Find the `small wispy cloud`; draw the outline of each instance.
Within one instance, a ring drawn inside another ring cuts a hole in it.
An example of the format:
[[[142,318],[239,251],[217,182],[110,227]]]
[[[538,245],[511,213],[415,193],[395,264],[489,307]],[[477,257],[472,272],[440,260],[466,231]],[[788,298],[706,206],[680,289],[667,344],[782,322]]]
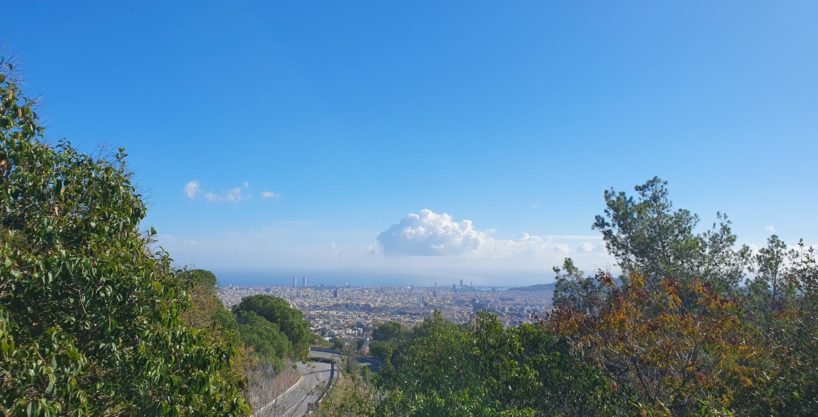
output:
[[[239,187],[235,187],[223,193],[208,192],[204,194],[205,199],[211,202],[224,202],[233,203],[248,199],[249,195],[243,192],[243,188]]]
[[[765,225],[765,230],[768,234],[772,234],[771,235],[776,233],[776,229],[774,225],[768,225],[766,227]]]
[[[275,199],[280,198],[281,194],[276,192],[270,191],[261,191],[260,195],[262,199]]]
[[[192,180],[186,184],[184,191],[186,196],[191,199],[195,199],[198,195],[202,194],[203,198],[207,201],[212,202],[221,202],[234,203],[250,199],[252,195],[247,190],[251,187],[247,181],[243,182],[241,186],[231,188],[222,192],[218,192],[211,190],[203,192],[200,182],[197,180]]]
[[[195,180],[191,180],[186,184],[184,188],[184,192],[187,197],[191,199],[195,198],[201,191],[199,181]]]

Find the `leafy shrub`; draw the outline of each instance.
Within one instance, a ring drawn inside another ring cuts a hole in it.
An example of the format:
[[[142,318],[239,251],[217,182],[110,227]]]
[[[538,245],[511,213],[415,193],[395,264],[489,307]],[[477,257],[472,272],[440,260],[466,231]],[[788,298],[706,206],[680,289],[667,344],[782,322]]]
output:
[[[187,286],[175,276],[168,253],[152,251],[149,244],[154,233],[142,234],[138,227],[147,210],[131,181],[122,149],[112,159],[95,159],[62,142],[55,147],[45,143],[32,100],[25,99],[12,77],[10,64],[0,71],[0,414],[12,416],[77,416],[82,415],[231,416],[246,415],[248,410],[227,370],[234,354],[229,346],[209,341],[201,331],[186,327],[179,316],[188,304]]]

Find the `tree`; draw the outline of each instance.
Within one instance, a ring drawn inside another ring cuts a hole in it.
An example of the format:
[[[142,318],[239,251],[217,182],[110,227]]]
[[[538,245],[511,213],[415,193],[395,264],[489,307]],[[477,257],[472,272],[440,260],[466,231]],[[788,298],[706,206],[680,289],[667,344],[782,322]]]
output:
[[[369,348],[371,355],[380,360],[388,363],[398,344],[408,333],[400,323],[392,321],[388,321],[381,324],[373,330],[373,339],[370,343]]]
[[[216,277],[212,272],[200,269],[178,271],[176,278],[189,288],[190,302],[186,309],[181,313],[181,319],[186,326],[202,330],[202,335],[211,343],[224,345],[233,348],[234,354],[230,364],[230,373],[226,376],[238,386],[246,389],[246,376],[255,363],[255,359],[250,353],[247,347],[240,337],[240,328],[232,312],[224,307],[216,292]]]
[[[381,324],[373,330],[373,340],[386,341],[392,340],[397,338],[401,336],[404,330],[400,323],[392,321],[388,321]]]
[[[602,371],[626,391],[644,415],[815,415],[818,411],[818,380],[816,376],[818,340],[818,271],[812,249],[801,244],[791,251],[777,236],[771,236],[767,246],[752,256],[748,247],[736,248],[736,239],[724,214],[710,230],[696,234],[697,216],[685,210],[673,210],[664,181],[655,178],[636,188],[637,198],[611,190],[605,193],[607,210],[597,218],[593,228],[602,231],[608,250],[616,257],[624,274],[619,280],[602,271],[594,277],[585,276],[568,258],[563,268],[558,268],[553,310],[547,321],[550,328],[567,338],[574,356]],[[743,288],[737,285],[746,270],[754,273]]]
[[[466,330],[444,319],[437,311],[432,317],[428,318],[414,330],[412,335],[393,356],[390,365],[382,369],[381,384],[388,392],[385,400],[381,405],[381,415],[398,416],[438,416],[443,417],[464,416],[496,416],[500,413],[488,400],[487,387],[481,383],[477,358],[472,349],[472,342]]]
[[[747,283],[746,321],[755,326],[760,334],[760,342],[764,347],[766,361],[762,374],[765,378],[764,385],[746,395],[744,402],[751,404],[753,413],[757,415],[774,415],[805,416],[818,415],[818,358],[815,353],[818,349],[818,267],[813,248],[807,248],[802,240],[794,248],[790,248],[775,235],[771,235],[766,246],[757,252],[753,269],[755,274]]]
[[[272,365],[275,369],[280,370],[283,364],[283,359],[292,356],[293,352],[293,345],[284,333],[280,330],[279,326],[269,321],[257,314],[251,311],[239,311],[237,315],[239,326],[239,333],[243,343],[247,346],[253,349],[258,358],[262,363]]]
[[[747,283],[748,294],[750,299],[751,311],[759,325],[768,333],[772,330],[774,315],[789,307],[793,307],[793,303],[797,301],[799,283],[796,276],[787,272],[787,261],[794,257],[793,253],[788,250],[787,245],[774,234],[769,237],[767,246],[760,249],[754,258],[754,264],[751,268],[755,274]]]
[[[491,400],[509,410],[531,411],[534,415],[543,416],[561,415],[568,416],[580,415],[585,416],[603,415],[608,416],[622,415],[626,409],[621,391],[599,372],[591,367],[583,364],[571,356],[566,339],[551,331],[541,323],[529,323],[507,329],[503,327],[498,317],[494,314],[480,313],[470,325],[473,346],[477,347],[477,363],[481,370],[481,380],[486,386]]]
[[[210,271],[202,269],[193,269],[191,270],[186,270],[179,273],[180,278],[187,281],[192,287],[199,287],[211,294],[215,294],[215,288],[217,284],[217,277]]]
[[[195,269],[182,271],[177,274],[178,279],[185,283],[190,288],[191,304],[182,314],[182,319],[188,326],[209,330],[231,340],[236,341],[238,326],[232,313],[225,309],[216,293],[216,276],[208,270]]]
[[[734,249],[736,238],[731,229],[730,222],[724,214],[717,214],[717,221],[709,231],[699,234],[694,232],[699,220],[698,216],[685,209],[674,210],[666,187],[667,182],[655,177],[645,183],[635,187],[637,198],[612,189],[604,192],[606,207],[603,215],[596,216],[593,228],[602,232],[607,250],[616,258],[626,277],[631,273],[636,273],[646,278],[648,286],[655,287],[663,277],[686,281],[696,278],[711,284],[720,292],[736,290],[745,269],[749,252],[749,248]]]
[[[637,404],[642,413],[653,415],[708,415],[737,412],[747,405],[733,400],[759,385],[760,355],[762,350],[754,341],[752,328],[741,321],[741,311],[737,299],[718,294],[710,285],[698,280],[686,281],[662,280],[656,288],[649,288],[644,277],[634,274],[621,287],[608,277],[600,277],[601,284],[611,288],[611,297],[604,301],[600,315],[596,317],[570,308],[555,310],[550,317],[549,326],[569,339],[579,355],[601,370],[620,386],[632,389]],[[678,295],[683,292],[692,294],[696,308],[687,308]]]
[[[604,285],[602,280],[586,276],[582,271],[578,269],[570,258],[566,258],[562,268],[554,267],[556,283],[553,298],[553,307],[559,309],[566,309],[574,311],[580,311],[591,316],[598,316],[608,294],[609,287]]]
[[[169,416],[243,416],[249,411],[227,372],[234,355],[231,347],[208,340],[201,331],[184,326],[179,314],[189,305],[186,285],[175,276],[168,253],[151,251],[150,243],[155,231],[143,235],[138,227],[147,209],[135,189],[125,163],[126,155],[122,149],[111,159],[95,159],[62,142],[55,147],[45,144],[32,101],[23,97],[11,74],[11,65],[0,71],[0,414],[12,416],[146,415]]]
[[[617,415],[623,406],[618,402],[619,392],[599,373],[571,357],[564,339],[550,332],[540,324],[531,324],[505,329],[496,315],[482,312],[467,326],[459,326],[442,318],[438,313],[427,319],[408,336],[397,344],[395,352],[381,371],[379,387],[384,393],[384,401],[380,404],[377,416],[484,416]]]
[[[293,308],[284,300],[280,298],[266,295],[255,295],[243,299],[239,304],[234,307],[234,311],[239,317],[243,313],[252,313],[265,319],[279,328],[281,332],[285,334],[293,346],[293,353],[296,357],[305,358],[308,353],[310,343],[312,339],[312,335],[310,331],[309,323],[303,318],[303,314],[297,309]]]

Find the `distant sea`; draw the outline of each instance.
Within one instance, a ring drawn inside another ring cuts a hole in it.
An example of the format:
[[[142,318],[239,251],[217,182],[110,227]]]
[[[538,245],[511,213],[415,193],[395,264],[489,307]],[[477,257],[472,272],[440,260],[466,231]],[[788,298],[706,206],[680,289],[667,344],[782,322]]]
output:
[[[294,275],[298,286],[302,286],[302,277],[307,277],[307,286],[343,286],[348,285],[358,287],[403,286],[413,285],[418,286],[434,286],[434,281],[428,282],[416,276],[384,275],[383,274],[325,271],[318,270],[314,271],[297,270],[293,271],[258,271],[214,270],[220,286],[232,285],[237,286],[290,286]],[[455,280],[450,283],[439,282],[438,285],[451,285]]]
[[[307,276],[307,286],[341,287],[348,285],[354,287],[392,287],[405,286],[428,287],[450,287],[454,284],[459,285],[461,278],[466,286],[473,282],[476,287],[488,287],[507,288],[511,285],[516,286],[523,286],[539,283],[531,281],[531,277],[517,277],[506,279],[488,279],[484,277],[454,276],[450,277],[389,274],[365,272],[310,270],[226,270],[213,269],[220,286],[290,286],[294,275],[298,286],[302,286],[302,277]]]

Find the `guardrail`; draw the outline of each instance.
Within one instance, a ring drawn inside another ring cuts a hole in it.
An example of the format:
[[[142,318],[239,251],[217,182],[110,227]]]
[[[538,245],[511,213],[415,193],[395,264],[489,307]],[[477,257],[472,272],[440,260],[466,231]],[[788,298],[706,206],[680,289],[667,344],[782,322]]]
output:
[[[318,397],[315,402],[308,405],[307,415],[311,415],[315,411],[316,411],[326,395],[330,392],[337,378],[335,374],[336,372],[336,363],[333,359],[330,363],[331,363],[330,376],[329,380],[327,384]],[[336,353],[334,352],[324,352],[327,353]]]
[[[255,417],[259,416],[268,408],[275,405],[277,400],[297,387],[303,380],[304,376],[302,374],[297,381],[286,390],[278,395],[277,397],[270,402],[266,404],[251,414],[251,417]]]

